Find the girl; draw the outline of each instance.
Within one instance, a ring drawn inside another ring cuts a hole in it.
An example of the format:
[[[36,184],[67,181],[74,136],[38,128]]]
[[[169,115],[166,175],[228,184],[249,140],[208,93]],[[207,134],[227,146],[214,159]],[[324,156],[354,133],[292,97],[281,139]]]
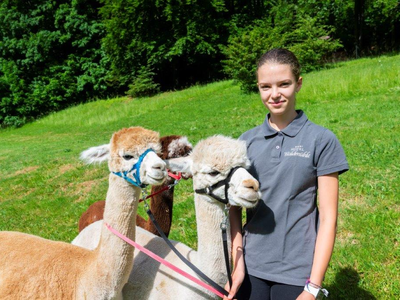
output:
[[[328,293],[321,286],[334,246],[338,208],[338,175],[349,169],[343,149],[332,132],[309,121],[303,111],[295,109],[296,97],[302,86],[299,62],[293,53],[285,49],[273,49],[264,54],[257,65],[257,81],[262,102],[269,112],[263,124],[244,133],[241,138],[247,142],[248,154],[252,165],[250,172],[259,180],[262,200],[255,209],[247,211],[247,221],[242,233],[240,208],[232,207],[230,212],[232,239],[232,251],[235,268],[232,275],[233,282],[228,299],[232,299],[237,292],[236,298],[240,300],[245,299],[280,300],[293,299],[312,300],[322,293]]]

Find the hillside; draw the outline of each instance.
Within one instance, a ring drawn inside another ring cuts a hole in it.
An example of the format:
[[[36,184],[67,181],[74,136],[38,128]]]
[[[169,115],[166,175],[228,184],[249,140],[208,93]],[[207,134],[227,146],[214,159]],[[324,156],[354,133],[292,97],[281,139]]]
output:
[[[232,81],[222,81],[203,86],[197,86],[181,91],[165,93],[151,98],[130,99],[126,97],[97,101],[71,108],[54,114],[18,129],[0,130],[0,230],[21,231],[52,239],[70,241],[77,235],[77,223],[81,213],[92,203],[106,197],[108,173],[106,165],[85,166],[78,159],[80,152],[92,146],[108,143],[112,133],[122,127],[141,126],[158,131],[163,135],[175,134],[186,135],[193,144],[205,137],[216,134],[222,134],[237,137],[243,132],[263,122],[266,112],[257,95],[244,95]],[[400,130],[400,55],[396,56],[362,59],[339,64],[333,68],[304,75],[303,87],[298,96],[297,107],[304,110],[310,120],[328,128],[336,134],[344,147],[351,170],[340,177],[340,213],[338,227],[338,237],[332,262],[325,281],[330,294],[330,299],[398,299],[400,295],[400,252],[399,248],[400,232],[399,168]],[[196,232],[191,184],[189,180],[182,183],[176,188],[173,225],[170,237],[195,247]]]

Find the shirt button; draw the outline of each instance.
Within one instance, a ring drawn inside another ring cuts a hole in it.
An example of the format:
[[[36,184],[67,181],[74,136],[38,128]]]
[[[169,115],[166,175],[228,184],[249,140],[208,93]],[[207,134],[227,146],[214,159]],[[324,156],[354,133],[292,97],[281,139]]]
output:
[[[276,149],[279,149],[280,147],[281,146],[276,146]]]

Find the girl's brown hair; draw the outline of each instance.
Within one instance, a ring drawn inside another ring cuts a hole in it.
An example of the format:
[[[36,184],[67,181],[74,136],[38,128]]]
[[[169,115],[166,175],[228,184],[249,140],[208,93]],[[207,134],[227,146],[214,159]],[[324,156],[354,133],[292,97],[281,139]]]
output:
[[[262,55],[259,60],[257,64],[257,74],[260,67],[267,63],[285,64],[290,65],[293,74],[297,82],[300,76],[300,65],[298,60],[296,56],[290,51],[286,49],[280,48],[276,48],[271,50],[270,50]]]

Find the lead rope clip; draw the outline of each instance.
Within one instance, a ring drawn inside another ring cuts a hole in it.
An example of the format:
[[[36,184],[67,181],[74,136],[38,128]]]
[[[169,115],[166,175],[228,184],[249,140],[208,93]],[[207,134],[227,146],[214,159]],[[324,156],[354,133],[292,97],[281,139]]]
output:
[[[143,188],[141,189],[142,195],[142,199],[140,200],[144,202],[144,207],[145,205],[146,209],[149,209],[149,206],[146,200],[148,195],[147,190],[148,189]]]
[[[228,219],[229,215],[230,204],[226,204],[224,210],[224,216],[225,214],[223,221],[221,222],[220,227],[222,230],[226,230],[227,228]]]
[[[173,183],[169,185],[168,184],[168,189],[170,189],[177,185],[179,182],[178,178],[177,180],[176,178]]]

